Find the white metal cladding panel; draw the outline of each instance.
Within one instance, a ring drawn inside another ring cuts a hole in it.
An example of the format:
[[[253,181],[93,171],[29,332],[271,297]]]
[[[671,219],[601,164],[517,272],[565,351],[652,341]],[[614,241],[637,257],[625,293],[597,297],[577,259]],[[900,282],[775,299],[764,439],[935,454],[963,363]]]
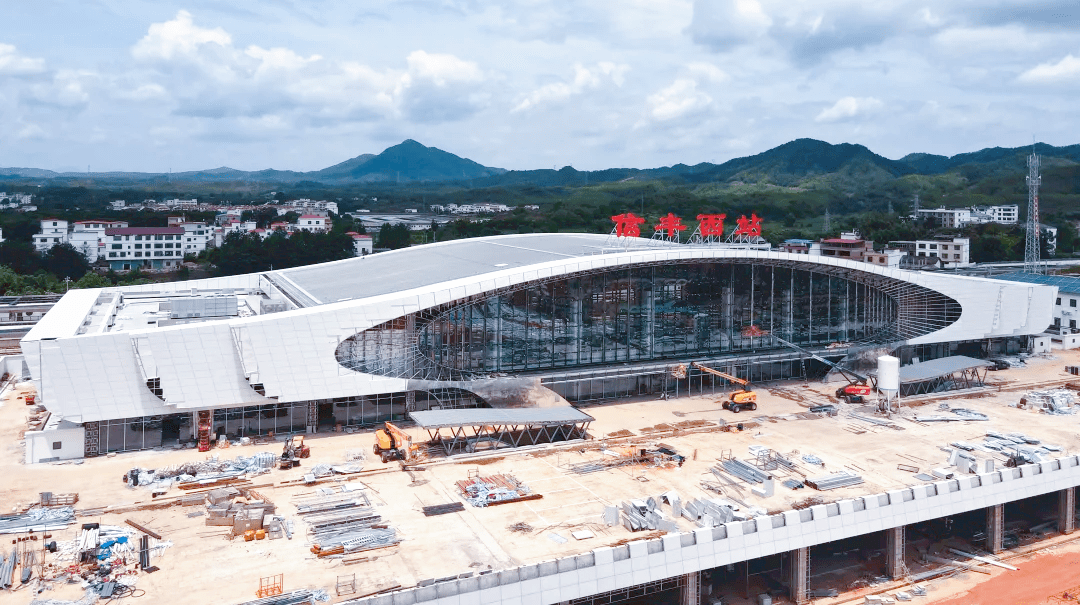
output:
[[[992,335],[1039,333],[1050,324],[1055,287],[1006,283],[996,330],[990,299],[995,301],[1002,282],[889,269],[844,260],[773,252],[688,249],[673,251],[626,252],[595,257],[562,259],[535,266],[533,271],[505,270],[394,294],[254,317],[127,333],[63,338],[53,341],[55,347],[83,351],[99,342],[109,343],[102,355],[116,363],[108,371],[109,393],[94,396],[115,399],[128,416],[148,407],[146,396],[158,401],[147,391],[136,368],[129,338],[157,333],[178,341],[183,350],[171,355],[178,359],[205,346],[232,351],[231,338],[215,338],[212,343],[201,343],[198,330],[241,326],[250,340],[259,377],[266,386],[268,396],[279,396],[282,402],[376,393],[380,387],[404,385],[404,381],[381,379],[347,370],[338,365],[334,355],[338,342],[360,331],[417,310],[452,302],[466,292],[478,293],[493,284],[501,288],[521,283],[537,275],[563,274],[589,267],[615,267],[662,259],[726,258],[730,257],[792,260],[808,266],[831,265],[875,273],[922,284],[957,299],[964,308],[959,322],[935,333],[914,339],[913,343],[976,339]],[[170,371],[176,385],[207,378],[206,368],[193,362],[177,363]],[[74,382],[90,382],[92,373],[76,363],[56,368],[49,378],[71,372]],[[69,407],[65,400],[79,400],[82,389],[58,389],[50,404]],[[134,385],[146,393],[119,394],[111,391],[117,381]],[[257,278],[246,276],[227,285],[222,281],[198,283],[203,286],[235,287]],[[43,370],[29,354],[28,364],[36,377]],[[232,405],[222,396],[217,405]],[[51,386],[47,380],[43,386],[47,394]]]
[[[80,422],[171,413],[175,411],[151,393],[144,382],[138,369],[130,339],[126,333],[93,337],[42,342],[42,400],[49,410],[71,420]]]
[[[197,324],[190,329],[167,328],[146,333],[156,363],[167,404],[181,408],[206,408],[224,403],[253,405],[273,402],[253,391],[245,377],[228,324],[219,322],[212,324]]]
[[[482,603],[494,605],[553,604],[756,558],[973,510],[1080,485],[1080,460],[1073,456],[1041,464],[894,490],[886,494],[886,504],[879,503],[882,493],[836,502],[840,514],[829,517],[826,506],[816,506],[807,511],[785,511],[778,515],[729,523],[719,528],[702,528],[679,534],[668,534],[657,540],[632,542],[621,548],[630,555],[616,562],[613,547],[601,547],[589,552],[469,578],[358,600],[363,605],[459,605],[463,603]],[[865,510],[855,511],[855,501],[862,500]],[[800,512],[810,512],[811,518],[803,522]]]
[[[252,288],[258,288],[261,274],[255,273],[240,275],[174,282],[145,284],[107,288],[104,291],[127,293],[150,292],[184,292],[193,289]]]

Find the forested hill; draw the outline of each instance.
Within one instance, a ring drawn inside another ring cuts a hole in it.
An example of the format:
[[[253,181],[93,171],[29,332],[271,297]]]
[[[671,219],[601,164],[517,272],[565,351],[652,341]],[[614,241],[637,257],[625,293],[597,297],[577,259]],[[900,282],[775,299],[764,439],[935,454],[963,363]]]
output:
[[[1032,147],[1005,148],[995,147],[949,157],[916,152],[894,161],[857,144],[833,144],[804,137],[751,156],[732,159],[721,164],[703,163],[644,169],[618,168],[582,172],[573,168],[510,171],[486,166],[440,149],[429,147],[410,139],[376,154],[363,154],[319,171],[303,172],[280,170],[241,171],[226,167],[173,174],[121,172],[101,173],[60,173],[34,168],[0,168],[0,180],[68,181],[93,182],[106,186],[236,182],[320,186],[355,184],[413,185],[423,183],[467,183],[468,187],[528,186],[571,186],[628,180],[663,180],[674,183],[740,182],[794,187],[815,186],[835,180],[870,182],[885,181],[909,175],[937,175],[957,170],[981,176],[1022,170]],[[1060,147],[1037,143],[1033,149],[1052,164],[1080,162],[1080,144]]]

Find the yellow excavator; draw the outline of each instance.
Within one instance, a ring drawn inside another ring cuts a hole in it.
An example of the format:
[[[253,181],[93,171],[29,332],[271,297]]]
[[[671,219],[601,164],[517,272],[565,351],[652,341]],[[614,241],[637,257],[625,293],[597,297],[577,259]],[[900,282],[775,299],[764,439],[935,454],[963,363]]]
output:
[[[755,392],[751,390],[749,381],[737,377],[702,365],[696,362],[692,362],[691,366],[704,372],[724,378],[736,384],[740,385],[743,391],[732,392],[729,400],[724,401],[722,405],[723,409],[730,409],[732,412],[737,413],[744,409],[753,411],[757,409],[757,396]]]
[[[407,461],[411,459],[416,446],[412,445],[412,437],[387,420],[384,428],[376,430],[373,450],[375,455],[379,456],[383,464],[395,458]]]

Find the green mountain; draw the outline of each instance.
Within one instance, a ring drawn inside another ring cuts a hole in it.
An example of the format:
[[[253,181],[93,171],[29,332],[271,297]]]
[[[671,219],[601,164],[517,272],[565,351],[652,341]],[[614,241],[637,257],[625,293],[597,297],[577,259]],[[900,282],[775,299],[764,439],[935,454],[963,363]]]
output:
[[[410,138],[401,143],[388,148],[378,155],[362,155],[327,169],[308,174],[305,178],[341,180],[410,182],[415,181],[447,181],[486,177],[506,172],[498,168],[491,168],[433,147],[426,147]]]
[[[645,169],[619,168],[583,172],[572,168],[510,171],[484,166],[471,160],[409,139],[378,154],[363,154],[322,170],[307,172],[280,170],[241,171],[226,167],[172,174],[123,172],[95,173],[61,173],[33,168],[0,168],[0,180],[30,179],[54,181],[98,181],[111,186],[165,181],[184,182],[301,183],[332,185],[355,183],[447,183],[468,181],[472,187],[512,186],[575,186],[632,180],[660,180],[673,184],[740,183],[795,187],[841,186],[846,189],[858,189],[912,175],[937,175],[960,171],[967,179],[1014,174],[1026,170],[1025,159],[1032,147],[1005,148],[995,147],[949,157],[915,152],[895,161],[873,152],[861,144],[831,144],[804,137],[751,156],[732,159],[721,164],[702,163]],[[1034,147],[1047,166],[1080,163],[1080,145],[1058,147],[1040,143]]]

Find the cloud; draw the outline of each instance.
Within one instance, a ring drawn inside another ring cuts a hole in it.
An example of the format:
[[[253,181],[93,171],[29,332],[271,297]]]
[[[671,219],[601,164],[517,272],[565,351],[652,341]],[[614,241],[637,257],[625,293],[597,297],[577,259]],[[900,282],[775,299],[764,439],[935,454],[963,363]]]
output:
[[[701,111],[712,103],[712,99],[709,95],[697,90],[697,82],[691,79],[678,79],[669,86],[648,97],[647,101],[648,113],[654,119],[660,121],[667,121],[683,117]]]
[[[0,75],[14,75],[37,74],[41,73],[45,71],[45,64],[43,59],[27,57],[19,54],[15,46],[6,44],[0,43]]]
[[[486,79],[478,64],[453,55],[416,50],[404,57],[404,67],[378,69],[353,61],[333,61],[316,54],[306,56],[286,47],[235,46],[232,35],[223,29],[200,27],[189,12],[180,11],[171,21],[151,24],[146,35],[131,48],[133,58],[156,72],[152,88],[141,88],[145,95],[156,95],[162,89],[174,98],[176,114],[206,119],[251,118],[250,128],[273,130],[286,123],[322,124],[404,117],[428,124],[461,119],[483,108],[487,97],[476,90]]]
[[[431,54],[420,49],[411,53],[406,59],[410,76],[415,78],[428,80],[437,86],[445,86],[450,83],[457,82],[477,82],[483,80],[483,74],[475,63],[462,60],[452,55],[446,54]]]
[[[151,24],[147,34],[132,49],[132,55],[141,60],[172,60],[179,57],[196,55],[204,45],[212,44],[224,48],[232,45],[231,36],[221,28],[207,29],[196,26],[190,13],[181,9],[173,20],[161,23]]]
[[[511,111],[513,113],[524,111],[538,106],[565,101],[571,97],[602,86],[608,81],[620,88],[625,83],[625,74],[631,69],[628,65],[609,62],[598,62],[595,67],[589,68],[577,63],[574,67],[574,77],[572,81],[555,82],[541,87],[527,94],[524,99],[517,103]]]
[[[840,99],[832,106],[822,110],[814,120],[819,123],[839,122],[849,120],[857,116],[875,112],[884,105],[878,98],[868,97],[859,98],[849,96]]]
[[[1080,81],[1080,58],[1075,57],[1070,53],[1056,63],[1043,63],[1025,72],[1018,77],[1021,82],[1038,83],[1044,84],[1049,83],[1070,82],[1074,83]]]
[[[723,70],[710,63],[702,62],[693,62],[686,67],[689,74],[695,77],[700,78],[716,83],[721,83],[730,80],[730,76]]]

